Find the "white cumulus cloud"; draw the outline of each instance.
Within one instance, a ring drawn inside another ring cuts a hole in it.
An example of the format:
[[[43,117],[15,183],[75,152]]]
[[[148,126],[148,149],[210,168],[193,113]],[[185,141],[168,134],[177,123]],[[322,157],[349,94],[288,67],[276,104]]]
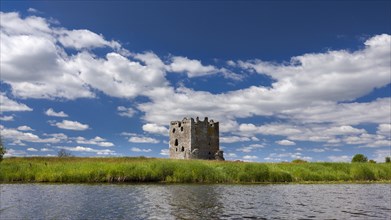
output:
[[[243,156],[243,159],[255,159],[259,158],[256,156],[247,155]]]
[[[11,115],[9,116],[0,116],[0,120],[3,121],[13,121],[14,119],[15,118]]]
[[[167,127],[163,126],[160,126],[156,124],[152,123],[147,123],[142,126],[143,131],[145,131],[151,133],[160,134],[166,136],[168,136],[168,132],[169,132]]]
[[[131,118],[132,117],[133,117],[136,112],[137,111],[130,107],[128,108],[123,106],[119,106],[117,107],[118,115]]]
[[[264,148],[264,145],[258,144],[250,144],[252,145],[241,147],[236,149],[236,151],[240,151],[246,153],[248,153],[260,148]]]
[[[226,158],[237,158],[238,157],[237,154],[233,153],[228,153],[224,155]]]
[[[296,145],[296,143],[292,141],[288,140],[279,140],[281,141],[276,141],[277,144],[285,146],[289,146]]]
[[[290,161],[295,159],[299,159],[309,161],[311,161],[313,157],[305,156],[300,152],[296,152],[292,153],[290,152],[286,152],[288,153],[273,153],[269,154],[266,158],[263,158],[266,160],[278,162],[279,161]]]
[[[220,143],[233,143],[238,142],[251,141],[251,138],[247,137],[235,136],[222,136],[224,137],[220,137]]]
[[[143,149],[135,147],[132,147],[131,150],[133,152],[143,152],[147,153],[153,151],[150,149]]]
[[[32,111],[32,109],[26,105],[15,101],[8,98],[4,93],[0,93],[0,112],[15,111]]]
[[[377,134],[382,135],[389,137],[391,137],[391,124],[379,124],[377,130]]]
[[[380,35],[369,38],[364,48],[353,52],[341,50],[315,54],[306,54],[292,58],[291,64],[270,63],[258,60],[242,61],[238,62],[243,69],[256,71],[260,74],[265,74],[275,81],[270,87],[254,86],[238,90],[215,94],[183,87],[175,88],[166,87],[149,90],[146,94],[152,101],[139,104],[136,108],[145,113],[144,119],[148,122],[163,125],[172,119],[181,118],[187,116],[207,115],[211,118],[224,122],[233,122],[238,118],[246,118],[256,116],[274,116],[280,118],[292,120],[299,124],[304,123],[329,123],[341,126],[350,126],[365,123],[384,123],[391,120],[390,111],[390,98],[381,98],[367,102],[343,102],[353,100],[371,92],[373,89],[382,87],[390,83],[390,58],[389,35]],[[243,134],[252,133],[254,128],[244,125],[239,128]],[[239,127],[233,126],[224,131],[234,131]],[[347,129],[350,127],[342,127],[339,129]],[[293,127],[293,130],[284,132],[295,132]],[[352,132],[347,130],[339,132]]]
[[[24,98],[43,98],[48,99],[63,98],[67,99],[86,98],[95,98],[95,93],[93,89],[99,90],[110,96],[132,98],[152,88],[168,85],[165,78],[166,66],[153,52],[137,54],[130,53],[123,49],[118,42],[105,40],[103,36],[85,29],[77,30],[70,30],[60,27],[53,27],[46,19],[36,16],[22,17],[17,13],[5,13],[1,12],[0,16],[1,33],[1,52],[2,80],[11,86],[13,95]],[[86,49],[103,46],[112,48],[112,52],[107,53],[102,59],[91,51]],[[73,48],[77,50],[75,54],[68,54],[65,48]]]
[[[160,142],[160,141],[154,138],[142,136],[133,136],[129,138],[128,141],[134,143],[150,143],[155,144]]]
[[[160,151],[160,155],[167,156],[169,155],[169,150],[167,149],[163,149]]]
[[[352,156],[343,155],[341,156],[329,156],[328,159],[333,162],[350,162],[352,158]]]
[[[206,66],[202,65],[201,61],[197,60],[193,60],[189,59],[186,57],[174,56],[176,57],[172,57],[172,61],[169,67],[169,70],[173,72],[183,72],[187,73],[188,77],[193,78],[191,77],[196,77],[208,75],[216,73],[218,71],[214,66],[210,65]]]
[[[258,156],[252,155],[246,155],[242,157],[245,161],[249,161],[250,162],[254,160],[258,159]]]
[[[293,57],[289,65],[276,64],[259,60],[248,61],[240,63],[243,68],[250,68],[261,74],[265,74],[276,80],[271,91],[274,93],[274,98],[298,103],[303,102],[307,103],[311,100],[316,101],[342,101],[353,100],[368,93],[373,89],[382,87],[390,83],[390,71],[389,64],[391,61],[390,35],[383,34],[372,37],[365,42],[365,48],[354,52],[349,52],[345,50],[333,51],[329,51],[325,53],[314,53]]]
[[[58,143],[62,141],[64,139],[53,136],[48,138],[44,138],[40,137],[37,135],[30,132],[24,132],[24,130],[30,128],[26,126],[27,127],[21,126],[20,129],[21,127],[23,131],[21,131],[16,129],[8,128],[3,127],[5,126],[0,126],[1,136],[13,142],[14,144],[23,146],[26,145],[22,142],[44,143]]]
[[[71,130],[82,131],[87,129],[90,127],[86,124],[83,124],[79,122],[76,121],[64,120],[62,122],[58,122],[53,124],[55,126],[62,129]]]
[[[30,127],[25,125],[24,126],[20,126],[16,129],[18,130],[23,131],[33,131],[35,130]]]
[[[25,151],[21,150],[17,150],[10,148],[11,149],[7,149],[6,154],[5,152],[4,157],[16,157],[25,156],[28,154]]]
[[[98,155],[116,155],[116,152],[112,150],[106,149],[95,149],[87,147],[80,146],[72,147],[64,147],[60,146],[62,147],[58,147],[56,148],[63,149],[75,152],[79,152],[96,153]]]
[[[120,44],[118,42],[112,41],[106,41],[102,35],[99,35],[95,33],[88,30],[83,29],[79,30],[70,30],[60,29],[62,30],[58,30],[56,34],[58,35],[58,40],[64,47],[68,47],[78,49],[89,48],[104,47],[106,46],[114,48],[120,48]]]
[[[103,147],[112,147],[115,145],[111,142],[106,141],[106,139],[102,138],[98,136],[97,136],[94,138],[88,140],[88,139],[79,136],[75,139],[77,144],[84,144],[95,145]]]
[[[55,111],[51,108],[50,108],[46,110],[45,113],[47,116],[60,117],[68,117],[68,115],[62,111],[58,112]]]

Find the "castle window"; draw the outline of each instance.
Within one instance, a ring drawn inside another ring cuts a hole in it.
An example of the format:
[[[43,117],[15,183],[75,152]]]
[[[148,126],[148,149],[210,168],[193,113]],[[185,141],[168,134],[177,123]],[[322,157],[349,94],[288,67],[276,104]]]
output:
[[[181,151],[184,152],[184,147],[182,145]]]
[[[178,150],[178,148],[176,148],[176,153]]]
[[[211,152],[208,152],[209,155],[211,155]]]
[[[181,127],[181,131],[183,131],[183,127]]]
[[[175,133],[175,128],[173,128],[172,133]]]
[[[177,146],[178,146],[178,139],[175,139],[175,141],[174,145]]]

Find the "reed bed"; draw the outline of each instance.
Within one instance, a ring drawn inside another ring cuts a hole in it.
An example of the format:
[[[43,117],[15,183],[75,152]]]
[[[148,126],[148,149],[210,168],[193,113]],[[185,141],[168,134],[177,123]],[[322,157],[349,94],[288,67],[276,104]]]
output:
[[[13,182],[46,182],[69,183],[136,182],[192,183],[274,183],[297,182],[343,182],[372,181],[391,182],[391,163],[329,163],[325,162],[309,163],[256,163],[240,162],[193,160],[177,160],[150,158],[133,158],[129,157],[115,158],[84,158],[76,157],[62,158],[32,157],[30,158],[6,158],[0,164],[0,182],[6,183]]]

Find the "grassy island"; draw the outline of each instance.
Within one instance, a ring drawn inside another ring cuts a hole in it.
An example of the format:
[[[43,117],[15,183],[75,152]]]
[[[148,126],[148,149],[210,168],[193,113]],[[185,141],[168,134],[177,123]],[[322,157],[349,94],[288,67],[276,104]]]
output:
[[[72,157],[62,158],[32,157],[30,158],[6,158],[0,164],[0,183],[23,182],[93,183],[102,182],[154,182],[177,183],[273,183],[296,182],[345,182],[368,181],[391,182],[391,163],[331,163],[327,162],[307,163],[259,163],[193,160],[178,160],[147,158],[88,158]]]

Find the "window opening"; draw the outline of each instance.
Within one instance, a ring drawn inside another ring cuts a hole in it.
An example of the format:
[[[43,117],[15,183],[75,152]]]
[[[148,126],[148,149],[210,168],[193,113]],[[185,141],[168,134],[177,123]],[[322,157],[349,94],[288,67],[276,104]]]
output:
[[[184,152],[184,147],[182,145],[181,151]]]
[[[175,141],[174,145],[177,146],[178,146],[178,139],[175,139]]]
[[[172,133],[175,133],[175,128],[173,128]]]

